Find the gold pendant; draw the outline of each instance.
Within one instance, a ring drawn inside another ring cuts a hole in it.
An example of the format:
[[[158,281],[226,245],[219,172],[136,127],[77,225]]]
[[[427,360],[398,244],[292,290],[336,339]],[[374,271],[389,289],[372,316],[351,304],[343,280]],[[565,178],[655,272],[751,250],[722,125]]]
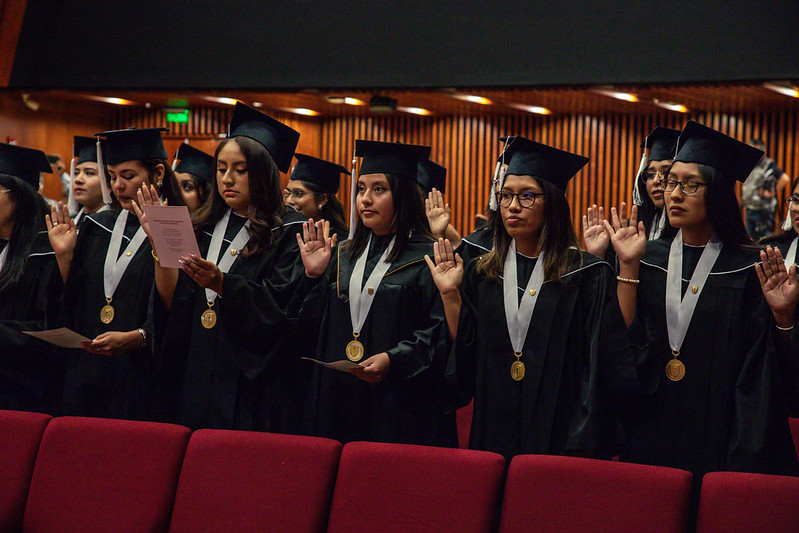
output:
[[[201,322],[202,326],[206,329],[210,329],[214,328],[217,322],[217,315],[214,310],[209,308],[201,314]]]
[[[525,366],[523,362],[517,359],[511,366],[511,376],[514,381],[520,381],[524,378],[525,374]]]
[[[113,307],[109,304],[108,304],[101,308],[100,315],[100,319],[102,323],[106,324],[110,324],[113,320],[115,315],[115,311]]]
[[[692,290],[691,288],[693,294],[697,294],[698,292],[698,286],[692,286]]]
[[[356,336],[356,338],[348,343],[345,349],[345,352],[348,359],[353,362],[359,362],[363,358],[364,354],[364,347],[362,343],[358,341]]]
[[[672,381],[678,381],[682,380],[685,375],[685,367],[683,363],[676,358],[679,356],[679,352],[673,352],[673,357],[667,364],[665,370],[667,377]]]

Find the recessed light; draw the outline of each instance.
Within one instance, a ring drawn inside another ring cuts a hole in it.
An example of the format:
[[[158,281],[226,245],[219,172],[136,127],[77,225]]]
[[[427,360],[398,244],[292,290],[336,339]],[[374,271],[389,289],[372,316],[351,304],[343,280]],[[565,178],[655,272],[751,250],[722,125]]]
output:
[[[263,107],[263,103],[261,102],[253,102],[253,107],[255,108],[259,108]]]
[[[482,105],[491,105],[493,102],[489,99],[481,96],[473,95],[458,94],[454,94],[453,97],[461,100]]]
[[[595,92],[617,99],[630,102],[638,102],[639,100],[635,94],[624,92],[611,90],[601,89],[594,89]]]
[[[536,114],[545,115],[549,115],[553,113],[548,109],[540,106],[536,106],[521,104],[509,104],[512,108]]]
[[[314,110],[306,108],[296,108],[287,107],[283,108],[280,108],[284,111],[296,114],[307,116],[318,116],[320,113]]]
[[[205,96],[203,98],[206,100],[226,105],[235,105],[239,101],[236,99],[227,97]]]
[[[771,83],[765,83],[763,86],[771,90],[790,97],[799,98],[799,90],[793,87],[779,84]]]
[[[398,106],[397,109],[399,111],[411,114],[426,116],[432,115],[432,112],[426,109],[417,107],[412,107]]]
[[[93,96],[89,96],[90,99],[98,101],[115,105],[136,105],[136,102],[122,98],[114,97]]]
[[[658,106],[671,111],[682,113],[688,113],[689,109],[684,105],[671,102],[663,102],[659,100],[655,99],[653,102]]]

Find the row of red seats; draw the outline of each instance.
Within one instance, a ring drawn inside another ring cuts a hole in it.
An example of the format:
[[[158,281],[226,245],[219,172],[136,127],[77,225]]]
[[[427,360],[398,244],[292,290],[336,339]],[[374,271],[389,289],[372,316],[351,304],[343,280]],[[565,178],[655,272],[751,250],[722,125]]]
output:
[[[691,474],[675,469],[567,457],[519,456],[513,459],[505,476],[505,460],[490,452],[360,442],[343,445],[331,440],[298,436],[213,430],[192,431],[178,425],[70,417],[54,418],[42,414],[0,411],[0,531],[60,532],[71,531],[155,532],[160,531],[392,531],[403,532],[430,531],[682,531],[686,528]],[[799,529],[799,479],[751,474],[717,473],[706,475],[701,497],[698,531],[787,531]]]

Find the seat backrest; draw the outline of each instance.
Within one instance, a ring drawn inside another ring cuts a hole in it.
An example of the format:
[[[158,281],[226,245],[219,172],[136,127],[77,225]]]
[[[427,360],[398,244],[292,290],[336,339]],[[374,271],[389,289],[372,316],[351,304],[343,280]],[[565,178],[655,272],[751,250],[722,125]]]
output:
[[[181,464],[190,433],[189,429],[178,425],[105,419],[65,417],[53,419],[45,430],[35,465],[24,518],[24,530],[35,532],[83,531],[152,532],[167,530]]]
[[[341,448],[340,442],[320,438],[226,430],[198,430],[191,436],[180,476],[170,529],[171,532],[222,531],[319,532],[325,529]]]
[[[609,461],[557,456],[524,455],[514,457],[509,468],[500,522],[500,532],[507,533],[534,530],[538,532],[574,531],[677,532],[686,529],[692,476],[689,472],[667,468]]]
[[[443,532],[447,531],[468,532],[493,531],[500,495],[505,462],[503,457],[497,454],[479,451],[409,445],[355,442],[344,445],[335,486],[329,522],[328,532],[372,531],[391,532]]]
[[[715,472],[704,475],[702,482],[698,520],[698,532],[716,532],[744,531],[754,533],[760,532],[795,531],[799,530],[799,478],[793,477],[735,472]]]
[[[45,429],[52,417],[44,414],[27,412],[0,410],[0,531],[16,531],[21,529],[25,506],[38,449]]]

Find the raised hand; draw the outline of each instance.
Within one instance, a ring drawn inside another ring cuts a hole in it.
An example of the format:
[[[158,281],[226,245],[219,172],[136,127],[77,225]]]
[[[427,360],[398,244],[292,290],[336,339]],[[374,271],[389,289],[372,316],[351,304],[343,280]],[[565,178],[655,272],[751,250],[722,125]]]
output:
[[[451,244],[449,240],[440,238],[433,244],[435,264],[427,254],[425,260],[431,272],[434,281],[442,297],[458,292],[463,278],[463,262],[460,256],[453,252]]]
[[[56,256],[62,256],[71,255],[76,245],[77,239],[77,230],[74,221],[69,215],[67,207],[60,201],[57,206],[51,206],[51,213],[45,217],[49,240],[52,248]]]
[[[330,230],[330,226],[328,221],[322,220],[315,223],[312,218],[303,223],[303,233],[302,237],[297,233],[297,239],[300,250],[301,257],[305,270],[306,276],[313,278],[320,276],[324,273],[331,258],[331,249],[336,243],[336,234],[329,238]]]
[[[760,252],[761,263],[754,266],[759,279],[764,296],[773,313],[779,327],[790,327],[794,325],[796,307],[799,302],[799,283],[797,279],[796,265],[792,265],[789,271],[787,270],[780,250],[769,246],[764,250]]]
[[[432,233],[434,237],[439,238],[444,237],[447,228],[451,221],[451,210],[449,205],[444,203],[443,194],[434,187],[425,200],[425,208],[426,214],[430,227]]]
[[[593,206],[589,207],[586,214],[582,216],[583,235],[585,246],[585,250],[598,257],[603,258],[610,243],[610,237],[605,228],[603,222],[605,219],[604,208],[593,204]]]
[[[167,201],[161,202],[154,185],[150,185],[149,188],[144,183],[137,192],[137,196],[138,202],[132,202],[132,208],[134,213],[138,218],[141,226],[149,238],[152,246],[152,237],[146,216],[140,206],[149,205],[167,205]]]
[[[611,212],[612,224],[603,219],[603,224],[620,262],[624,264],[638,263],[645,253],[647,239],[644,224],[637,220],[637,206],[633,205],[629,220],[623,224],[616,209],[612,208]],[[621,208],[621,213],[626,214],[626,203],[622,203]]]

